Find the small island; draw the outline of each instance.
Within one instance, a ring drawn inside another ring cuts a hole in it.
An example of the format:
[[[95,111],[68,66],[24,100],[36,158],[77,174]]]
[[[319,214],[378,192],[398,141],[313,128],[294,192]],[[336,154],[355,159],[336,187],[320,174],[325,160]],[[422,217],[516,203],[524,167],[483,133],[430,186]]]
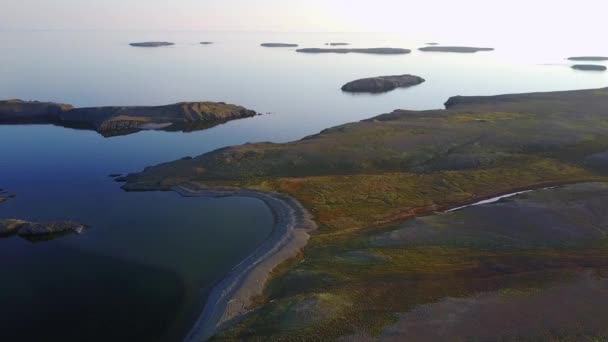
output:
[[[9,236],[17,235],[23,238],[34,241],[43,240],[48,240],[68,234],[72,233],[79,234],[83,233],[88,227],[87,226],[76,222],[68,221],[58,221],[39,223],[16,219],[0,219],[0,237],[11,237]]]
[[[577,64],[571,66],[572,69],[584,71],[606,71],[607,69],[607,67],[603,65],[582,64],[581,64]]]
[[[426,45],[433,46],[439,45],[439,43],[433,42],[428,42],[430,43],[426,43]]]
[[[277,48],[292,47],[296,47],[300,46],[298,44],[280,43],[262,43],[261,46],[264,47]]]
[[[338,42],[333,42],[329,43],[326,43],[326,45],[331,46],[346,46],[350,45],[350,43]]]
[[[346,92],[363,93],[361,92],[375,93],[379,93],[391,91],[397,88],[405,88],[420,84],[426,81],[422,78],[417,76],[406,74],[407,75],[389,76],[383,76],[361,79],[350,82],[344,85],[341,89]]]
[[[203,41],[205,42],[200,42],[201,45],[211,45],[215,43],[208,41]]]
[[[608,57],[598,56],[582,56],[578,57],[572,57],[568,58],[568,60],[575,61],[608,61]]]
[[[28,124],[45,123],[72,128],[94,130],[106,137],[125,135],[147,130],[181,131],[186,132],[206,129],[233,120],[254,117],[259,113],[240,106],[218,102],[185,102],[162,106],[99,107],[85,108],[75,108],[71,105],[58,103],[14,100],[9,100],[0,102],[0,124]]]
[[[473,47],[451,46],[429,46],[420,48],[419,47],[419,51],[428,52],[438,52],[459,53],[474,53],[484,51],[494,51],[494,48]]]
[[[138,42],[136,43],[130,43],[129,45],[133,47],[154,47],[171,46],[175,44],[171,42]]]
[[[343,54],[352,53],[375,54],[389,55],[408,54],[412,51],[408,49],[394,48],[361,48],[357,49],[339,48],[334,49],[328,48],[327,49],[321,48],[305,48],[296,50],[297,52],[302,53],[338,53]]]

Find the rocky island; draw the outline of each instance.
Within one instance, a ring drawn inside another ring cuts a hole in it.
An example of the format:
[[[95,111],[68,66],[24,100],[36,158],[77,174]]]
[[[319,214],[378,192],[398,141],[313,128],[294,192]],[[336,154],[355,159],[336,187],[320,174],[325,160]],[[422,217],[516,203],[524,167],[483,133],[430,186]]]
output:
[[[407,74],[406,75],[390,76],[383,76],[361,79],[350,82],[344,85],[341,89],[346,92],[360,92],[379,93],[391,91],[397,88],[402,88],[409,87],[423,83],[425,80],[420,77]]]
[[[412,51],[408,49],[394,48],[361,48],[357,49],[341,48],[334,48],[336,49],[328,48],[327,49],[321,48],[305,48],[296,50],[297,52],[302,53],[341,53],[339,54],[353,53],[376,54],[389,55],[408,54]]]
[[[175,45],[174,43],[170,42],[138,42],[136,43],[130,43],[129,45],[133,47],[157,47],[170,46]]]
[[[572,69],[586,71],[606,71],[607,69],[607,67],[603,65],[580,64],[579,64],[578,64],[570,66]]]
[[[70,221],[59,221],[39,223],[15,219],[0,219],[0,237],[6,237],[14,235],[17,235],[23,238],[34,241],[39,240],[49,240],[67,234],[74,233],[79,234],[83,233],[87,226],[82,224]]]
[[[568,58],[568,60],[575,61],[608,61],[608,57],[598,56],[583,56],[579,57],[572,57]]]
[[[421,111],[399,110],[354,123],[344,124],[291,143],[258,143],[224,148],[196,157],[154,166],[126,177],[125,190],[133,191],[232,187],[264,192],[283,193],[300,202],[313,217],[319,229],[311,233],[310,241],[295,258],[292,250],[283,257],[284,263],[273,270],[263,292],[256,286],[242,285],[250,300],[239,300],[239,307],[201,316],[205,329],[192,331],[192,338],[215,335],[218,339],[246,339],[252,335],[265,340],[316,339],[337,340],[387,338],[410,340],[467,340],[476,337],[508,340],[531,335],[544,340],[606,337],[608,248],[607,211],[603,209],[608,198],[608,125],[607,120],[608,88],[575,91],[449,98],[445,109]],[[448,212],[447,210],[514,193],[520,195]],[[212,293],[234,292],[233,282],[228,289],[221,282]],[[479,331],[479,322],[492,329]]]
[[[228,121],[256,116],[256,112],[240,106],[218,102],[185,102],[162,106],[148,106],[75,108],[71,105],[56,103],[15,100],[0,101],[0,124],[22,124],[45,123],[74,128],[95,130],[106,137],[131,134],[144,130],[191,131],[206,129]]]
[[[261,46],[264,47],[278,48],[285,47],[296,47],[300,46],[298,44],[280,43],[262,43]]]
[[[482,51],[494,51],[494,48],[467,47],[455,46],[429,46],[425,47],[419,48],[420,51],[427,52],[439,52],[460,53],[474,53]]]

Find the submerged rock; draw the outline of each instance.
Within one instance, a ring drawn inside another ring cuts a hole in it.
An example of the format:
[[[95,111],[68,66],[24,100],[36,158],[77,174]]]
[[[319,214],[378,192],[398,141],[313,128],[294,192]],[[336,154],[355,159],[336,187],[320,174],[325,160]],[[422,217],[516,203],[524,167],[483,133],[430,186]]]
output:
[[[262,43],[261,46],[264,47],[296,47],[300,46],[298,44],[280,43]]]
[[[568,58],[568,60],[577,61],[608,61],[608,57],[598,56],[582,56],[578,57],[572,57]]]
[[[420,51],[427,52],[441,52],[462,53],[474,53],[482,51],[494,51],[494,48],[471,47],[451,46],[429,46],[425,47],[419,48]]]
[[[155,47],[170,46],[175,44],[171,42],[138,42],[136,43],[131,43],[128,45],[135,47]]]
[[[408,49],[394,48],[361,48],[357,49],[339,48],[334,49],[328,48],[327,49],[321,48],[305,48],[296,50],[297,52],[304,53],[354,53],[377,54],[389,55],[404,54],[408,54],[412,51]]]
[[[425,80],[421,77],[410,75],[399,75],[397,76],[383,76],[361,79],[350,82],[346,84],[342,87],[342,90],[348,92],[368,92],[373,93],[388,92],[400,87],[409,87],[423,83]]]
[[[608,67],[601,65],[582,64],[572,65],[572,69],[586,71],[606,71]]]

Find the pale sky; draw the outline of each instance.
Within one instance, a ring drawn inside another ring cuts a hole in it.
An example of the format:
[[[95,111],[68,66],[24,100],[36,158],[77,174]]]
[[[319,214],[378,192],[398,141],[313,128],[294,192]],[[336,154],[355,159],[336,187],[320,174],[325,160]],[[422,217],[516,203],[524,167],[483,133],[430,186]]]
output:
[[[493,38],[514,39],[536,37],[541,40],[548,35],[558,40],[561,35],[571,39],[577,36],[592,36],[599,44],[605,44],[605,23],[608,16],[608,0],[578,0],[574,1],[554,0],[360,0],[0,0],[0,28],[19,29],[90,29],[248,31],[299,32],[407,32],[429,36],[454,37],[465,36],[486,41]]]

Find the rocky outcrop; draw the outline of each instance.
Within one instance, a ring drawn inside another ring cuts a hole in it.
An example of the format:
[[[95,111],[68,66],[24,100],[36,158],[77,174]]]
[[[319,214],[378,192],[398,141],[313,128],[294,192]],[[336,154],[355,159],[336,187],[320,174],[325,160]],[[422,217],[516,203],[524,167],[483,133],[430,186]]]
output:
[[[79,234],[83,233],[87,226],[76,222],[68,221],[58,221],[42,223],[31,222],[17,219],[0,219],[0,236],[7,237],[15,234],[26,239],[38,239],[36,238],[47,239],[57,237],[65,234],[74,233]]]
[[[391,91],[397,88],[404,87],[410,87],[425,82],[423,78],[411,75],[388,76],[384,76],[360,79],[347,83],[341,89],[346,92],[361,92],[378,93]]]
[[[581,64],[576,64],[578,65],[574,65],[570,68],[577,70],[588,71],[606,71],[608,67],[601,65]]]
[[[49,123],[67,127],[95,130],[105,136],[125,135],[145,130],[192,131],[204,129],[232,120],[256,116],[256,112],[240,106],[218,102],[186,102],[163,106],[102,107],[82,108],[74,108],[70,105],[50,103],[28,102],[17,100],[9,101],[0,101],[0,123]]]
[[[49,102],[25,101],[16,99],[12,100],[0,101],[0,123],[32,123],[53,122],[58,121],[61,113],[73,109],[72,105],[66,104]]]
[[[281,47],[296,47],[300,46],[298,44],[280,43],[262,43],[261,46],[264,47],[270,47],[274,48]]]
[[[568,58],[568,60],[575,61],[608,61],[608,57],[598,56],[582,56],[578,57],[572,57]]]
[[[136,43],[130,43],[130,46],[137,47],[155,47],[170,46],[175,44],[171,42],[138,42]]]
[[[408,49],[394,48],[361,48],[357,49],[339,48],[334,49],[330,48],[325,49],[323,48],[305,48],[296,50],[297,52],[304,53],[343,53],[341,54],[350,53],[355,53],[376,54],[389,55],[404,54],[408,54],[412,51]]]
[[[468,47],[454,46],[429,46],[425,47],[419,48],[420,51],[427,52],[440,52],[461,53],[474,53],[482,51],[491,51],[495,50],[492,48]]]

